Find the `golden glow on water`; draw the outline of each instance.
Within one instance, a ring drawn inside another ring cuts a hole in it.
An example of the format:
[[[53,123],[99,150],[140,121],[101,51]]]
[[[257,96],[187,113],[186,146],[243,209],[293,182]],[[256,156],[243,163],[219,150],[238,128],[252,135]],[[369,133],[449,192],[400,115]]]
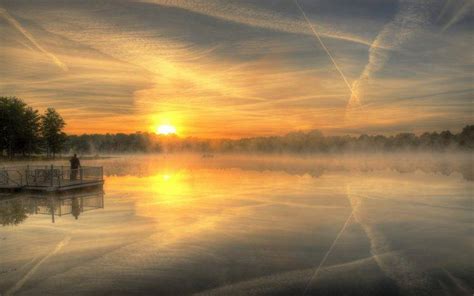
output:
[[[335,277],[352,278],[357,274],[394,274],[394,280],[403,285],[403,279],[396,275],[409,274],[418,280],[426,276],[416,268],[427,266],[420,255],[428,251],[441,261],[429,263],[450,271],[467,260],[471,247],[465,234],[471,220],[470,202],[473,183],[464,179],[455,165],[452,171],[442,163],[427,162],[425,166],[417,167],[414,161],[405,161],[403,166],[397,156],[397,169],[390,170],[377,159],[361,161],[358,168],[354,159],[346,160],[339,158],[332,167],[308,158],[291,159],[280,156],[265,160],[248,157],[217,156],[213,159],[167,155],[104,160],[107,174],[105,185],[105,209],[83,212],[78,220],[64,216],[57,218],[54,225],[48,217],[33,215],[19,226],[2,228],[2,248],[5,270],[13,270],[28,260],[45,257],[69,236],[68,245],[38,269],[36,276],[46,267],[54,273],[55,278],[76,288],[77,276],[90,280],[100,278],[96,285],[81,287],[86,292],[109,288],[106,283],[113,282],[125,289],[137,279],[149,286],[164,285],[178,294],[193,294],[194,290],[180,291],[184,277],[192,285],[206,281],[212,283],[225,270],[243,271],[229,275],[224,284],[232,283],[237,291],[244,288],[239,284],[248,280],[268,280],[267,287],[279,287],[279,282],[294,285],[305,284],[313,273],[311,266],[317,266],[341,231],[339,241],[335,243],[315,282],[315,286]],[[37,291],[52,291],[53,280],[38,283]],[[19,281],[25,273],[21,270],[7,274],[12,280],[4,283]],[[196,268],[206,268],[204,275],[195,277]],[[278,276],[274,283],[267,275]],[[295,273],[287,273],[290,265]],[[340,231],[347,220],[347,227]],[[403,249],[411,249],[406,255]]]
[[[147,209],[154,204],[174,205],[183,203],[193,194],[188,181],[189,175],[184,171],[175,171],[165,170],[151,176],[141,177],[134,176],[114,177],[107,179],[108,186],[112,186],[115,190],[128,192],[132,190],[139,199],[137,205],[145,205]]]
[[[153,202],[158,202],[168,204],[176,204],[182,202],[183,197],[190,194],[190,190],[189,185],[186,180],[188,175],[182,171],[171,172],[167,171],[167,172],[162,173],[149,177],[146,182],[148,184],[144,186],[147,186],[151,192],[153,197]],[[144,181],[143,179],[140,181]]]

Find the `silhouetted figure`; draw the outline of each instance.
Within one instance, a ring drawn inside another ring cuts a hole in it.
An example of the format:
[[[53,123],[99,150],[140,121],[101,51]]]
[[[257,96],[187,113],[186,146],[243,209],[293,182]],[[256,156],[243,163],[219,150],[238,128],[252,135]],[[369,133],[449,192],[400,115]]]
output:
[[[70,179],[72,180],[76,180],[77,178],[77,174],[79,170],[80,166],[80,161],[76,154],[74,154],[74,155],[70,160],[70,166],[71,170]]]

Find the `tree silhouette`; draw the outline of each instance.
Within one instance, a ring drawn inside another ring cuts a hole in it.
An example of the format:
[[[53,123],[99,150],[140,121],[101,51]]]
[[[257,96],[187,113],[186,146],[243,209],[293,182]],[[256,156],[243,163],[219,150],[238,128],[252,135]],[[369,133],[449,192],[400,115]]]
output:
[[[38,145],[40,141],[39,136],[39,124],[40,118],[37,111],[26,105],[22,100],[15,97],[0,97],[0,153],[6,150],[8,157],[13,157],[16,153],[29,154],[38,151]]]
[[[234,152],[241,153],[295,153],[302,154],[311,153],[354,152],[373,153],[371,152],[430,151],[467,150],[474,150],[474,125],[465,127],[461,133],[454,134],[449,131],[435,132],[427,132],[418,136],[412,133],[401,133],[391,136],[364,134],[358,137],[350,136],[324,136],[320,131],[294,132],[281,136],[258,137],[235,139],[202,139],[191,137],[185,138],[162,136],[146,133],[122,134],[110,134],[72,135],[68,137],[66,149],[84,153],[163,152],[161,151],[176,152],[184,151],[189,152],[208,153],[217,152],[230,153]]]
[[[48,157],[52,155],[54,159],[56,153],[60,152],[63,146],[66,141],[66,134],[62,131],[65,125],[65,122],[59,113],[53,108],[48,108],[45,112],[41,119],[41,130],[42,136],[46,145],[47,153]]]
[[[20,135],[18,139],[19,147],[19,152],[24,155],[37,152],[39,151],[39,145],[41,141],[40,136],[40,122],[41,118],[38,113],[38,111],[31,108],[32,107],[27,107],[24,111],[23,120],[20,121],[19,125],[20,131]]]
[[[467,125],[460,133],[454,134],[447,130],[439,132],[426,132],[418,136],[412,133],[401,133],[391,136],[363,134],[357,137],[351,136],[325,136],[317,130],[292,132],[281,136],[258,137],[235,139],[201,139],[192,137],[184,138],[137,132],[132,134],[106,134],[76,135],[66,136],[63,130],[66,124],[60,114],[53,108],[48,108],[42,116],[38,116],[38,111],[28,106],[21,99],[14,97],[0,97],[0,156],[6,152],[9,157],[13,157],[17,154],[27,155],[38,152],[44,147],[48,155],[54,157],[56,153],[63,151],[74,151],[80,153],[99,153],[152,152],[176,152],[185,151],[202,153],[221,152],[254,153],[297,153],[301,154],[312,153],[348,152],[352,151],[365,153],[393,151],[439,151],[460,150],[469,151],[474,149],[474,125]]]
[[[470,126],[466,126],[458,136],[458,141],[460,146],[466,149],[474,149],[474,125],[468,125]]]

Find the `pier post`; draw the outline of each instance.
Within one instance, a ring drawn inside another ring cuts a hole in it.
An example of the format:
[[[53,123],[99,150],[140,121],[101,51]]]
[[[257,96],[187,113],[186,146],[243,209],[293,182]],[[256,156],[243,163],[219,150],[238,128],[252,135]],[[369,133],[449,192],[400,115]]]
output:
[[[51,165],[50,173],[50,177],[51,181],[50,182],[52,188],[53,185],[53,165]]]
[[[53,198],[50,199],[52,206],[51,205],[52,219],[52,223],[55,223],[55,215],[54,217],[55,213],[54,214],[55,210],[55,203]]]

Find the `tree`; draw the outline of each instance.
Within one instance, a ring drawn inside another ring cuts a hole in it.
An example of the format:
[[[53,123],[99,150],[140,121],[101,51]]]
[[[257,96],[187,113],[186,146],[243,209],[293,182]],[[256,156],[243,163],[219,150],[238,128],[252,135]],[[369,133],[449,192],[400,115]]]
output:
[[[462,148],[469,149],[474,149],[474,125],[468,125],[464,127],[462,131],[458,136],[459,140],[459,144]]]
[[[66,134],[62,131],[65,126],[65,122],[59,113],[53,108],[48,108],[45,112],[41,119],[41,131],[43,139],[46,145],[47,151],[47,155],[50,156],[52,155],[54,159],[56,153],[61,151],[66,141]]]
[[[18,139],[19,148],[18,151],[24,155],[37,152],[39,151],[40,137],[40,122],[41,118],[37,110],[35,110],[30,107],[26,107],[24,111],[23,118],[19,124],[20,133]]]
[[[16,153],[29,154],[38,150],[39,138],[39,124],[40,118],[37,110],[27,106],[21,99],[14,97],[0,97],[0,155],[6,150],[8,157],[13,157]]]

